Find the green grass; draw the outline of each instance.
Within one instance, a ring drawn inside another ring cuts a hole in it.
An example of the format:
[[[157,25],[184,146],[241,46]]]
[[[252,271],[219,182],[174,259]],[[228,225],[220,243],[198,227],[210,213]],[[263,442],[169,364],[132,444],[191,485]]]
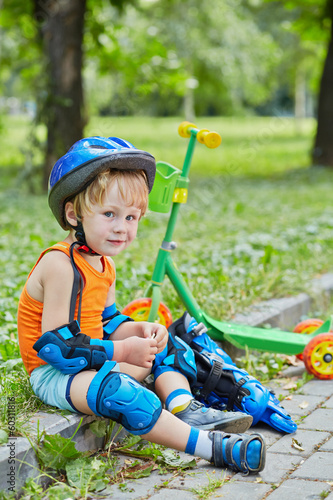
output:
[[[307,119],[297,123],[291,118],[275,117],[215,118],[200,118],[195,121],[198,128],[206,128],[217,131],[222,137],[222,146],[215,150],[209,151],[203,146],[197,147],[192,166],[192,174],[203,176],[219,175],[236,176],[265,176],[295,168],[303,168],[309,164],[309,152],[312,145],[315,128],[315,120]],[[139,148],[148,150],[159,160],[167,161],[181,168],[187,140],[179,137],[177,131],[182,118],[122,117],[92,117],[85,130],[85,135],[119,136],[131,141]],[[26,162],[27,152],[32,148],[31,133],[33,129],[32,120],[26,116],[8,116],[3,118],[3,126],[0,130],[0,147],[1,153],[0,174],[16,175]],[[38,138],[42,143],[46,136],[45,130],[41,125],[37,131]],[[42,159],[38,154],[38,162]]]
[[[208,150],[204,146],[197,147],[192,165],[192,174],[206,177],[213,175],[240,176],[244,175],[257,176],[268,176],[274,173],[296,168],[303,168],[309,164],[309,153],[315,128],[315,123],[312,119],[303,120],[298,126],[292,118],[257,117],[255,118],[201,118],[195,121],[198,128],[206,128],[217,131],[222,137],[222,146],[215,150]],[[125,138],[139,147],[153,153],[158,160],[167,161],[180,168],[182,164],[187,140],[178,137],[178,126],[182,120],[178,118],[165,118],[133,117],[113,118],[92,118],[86,130],[87,135],[117,135]]]
[[[223,137],[223,146],[217,150],[209,150],[199,143],[194,158],[188,203],[182,207],[174,236],[179,248],[173,254],[178,266],[198,302],[206,312],[219,319],[229,319],[252,304],[271,298],[311,291],[311,280],[333,269],[333,210],[331,199],[333,172],[321,169],[308,168],[308,152],[311,147],[314,124],[311,120],[304,121],[302,134],[296,133],[294,121],[265,118],[238,119],[215,118],[198,120],[198,126],[217,130]],[[65,236],[48,209],[46,195],[30,195],[16,179],[24,159],[19,150],[28,134],[28,123],[26,119],[11,117],[6,122],[4,135],[0,135],[1,152],[0,174],[6,173],[0,194],[0,347],[1,418],[4,426],[5,420],[6,397],[23,393],[29,382],[20,363],[16,334],[16,312],[20,293],[30,270],[43,249]],[[120,308],[135,298],[142,297],[151,277],[156,254],[164,235],[167,215],[150,212],[140,224],[138,237],[131,247],[116,258],[117,272],[117,301]],[[86,134],[118,135],[155,154],[159,158],[181,167],[187,141],[177,135],[178,118],[156,119],[140,118],[110,118],[92,119]],[[170,308],[175,318],[182,313],[183,307],[167,279],[163,291],[163,300]],[[27,387],[25,396],[31,408],[38,408],[38,401]],[[20,419],[25,420],[25,406],[19,404]],[[16,137],[20,137],[20,147],[16,147]],[[323,304],[318,304],[317,310],[323,310]],[[18,379],[24,381],[19,388]]]

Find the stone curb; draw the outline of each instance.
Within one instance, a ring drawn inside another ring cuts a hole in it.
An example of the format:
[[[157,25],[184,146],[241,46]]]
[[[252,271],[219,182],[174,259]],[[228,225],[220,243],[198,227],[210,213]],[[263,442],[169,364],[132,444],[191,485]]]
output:
[[[263,302],[250,308],[248,312],[236,315],[232,321],[253,326],[258,326],[269,323],[272,327],[289,328],[297,323],[303,315],[307,314],[314,301],[327,301],[333,290],[333,274],[327,274],[313,282],[312,295],[302,293],[294,297],[275,299]],[[80,427],[73,440],[76,444],[76,448],[80,451],[96,450],[103,445],[103,438],[96,437],[89,428],[90,424],[94,421],[96,417],[73,414],[64,416],[53,414],[38,412],[30,422],[31,435],[37,435],[37,425],[39,425],[39,433],[44,431],[48,434],[58,434],[67,438],[73,436],[81,421]],[[19,492],[27,479],[39,476],[37,456],[27,438],[10,438],[8,443],[0,447],[0,491],[6,491],[10,485],[9,481],[11,477],[15,477],[15,491]],[[11,451],[16,460],[14,475],[9,462]],[[119,437],[125,435],[123,430]],[[238,349],[238,353],[244,353]],[[118,431],[116,426],[114,432]]]

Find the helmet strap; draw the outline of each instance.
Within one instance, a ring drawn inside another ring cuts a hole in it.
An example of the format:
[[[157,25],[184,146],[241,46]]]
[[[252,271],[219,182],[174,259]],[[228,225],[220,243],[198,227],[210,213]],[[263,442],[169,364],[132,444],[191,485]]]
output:
[[[87,244],[86,240],[83,226],[81,221],[77,220],[77,226],[71,226],[75,231],[75,237],[77,240],[76,244],[77,244],[81,245],[76,249],[80,252],[89,255],[95,255],[97,256],[101,254],[99,254],[90,248]]]

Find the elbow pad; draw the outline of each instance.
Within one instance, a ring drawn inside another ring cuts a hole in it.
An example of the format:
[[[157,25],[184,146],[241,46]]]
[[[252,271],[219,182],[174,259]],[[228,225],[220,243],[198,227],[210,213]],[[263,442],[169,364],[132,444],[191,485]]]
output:
[[[112,333],[116,330],[121,323],[129,321],[135,321],[128,316],[124,315],[119,311],[117,310],[115,302],[112,305],[105,308],[102,314],[103,323],[104,323],[103,329],[104,333],[104,339],[108,339]]]
[[[99,370],[107,360],[111,360],[113,356],[113,342],[107,340],[93,339],[86,335],[80,332],[80,328],[77,321],[72,322],[52,331],[45,332],[33,347],[37,352],[38,357],[63,373],[68,374],[75,374],[85,370],[94,369]]]

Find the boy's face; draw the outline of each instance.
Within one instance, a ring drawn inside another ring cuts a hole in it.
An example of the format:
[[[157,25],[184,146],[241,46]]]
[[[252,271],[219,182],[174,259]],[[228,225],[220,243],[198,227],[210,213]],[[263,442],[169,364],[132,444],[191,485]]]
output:
[[[134,206],[127,206],[119,193],[117,182],[114,182],[107,190],[106,194],[103,200],[103,205],[95,204],[91,206],[91,211],[82,215],[82,221],[88,246],[100,255],[109,256],[115,256],[128,247],[137,235],[138,223],[141,216],[141,210]]]

